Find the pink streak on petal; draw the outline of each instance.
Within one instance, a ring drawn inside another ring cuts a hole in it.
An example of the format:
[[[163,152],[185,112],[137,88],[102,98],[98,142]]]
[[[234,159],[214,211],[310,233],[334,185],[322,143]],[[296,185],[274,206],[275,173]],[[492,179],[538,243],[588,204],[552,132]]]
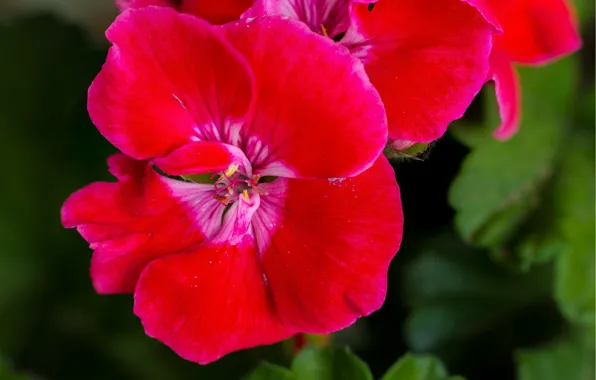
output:
[[[495,82],[495,87],[501,120],[501,124],[494,132],[494,137],[500,140],[506,140],[512,137],[519,129],[521,118],[521,88],[517,71],[511,62],[509,62],[502,58],[498,59],[494,58],[491,60],[492,72],[492,78]]]

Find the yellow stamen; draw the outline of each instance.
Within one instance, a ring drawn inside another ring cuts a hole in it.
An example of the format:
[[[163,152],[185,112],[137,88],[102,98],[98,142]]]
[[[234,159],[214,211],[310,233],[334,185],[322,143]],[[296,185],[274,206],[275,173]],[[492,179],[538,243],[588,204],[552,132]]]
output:
[[[238,164],[232,163],[225,172],[224,171],[225,176],[229,177],[231,176],[238,170],[239,166]]]
[[[213,198],[225,205],[229,204],[228,203],[228,199],[226,197],[218,195],[214,195]]]
[[[325,37],[329,37],[329,35],[326,28],[323,24],[321,24],[321,28],[322,32]]]
[[[247,189],[243,190],[243,195],[246,201],[249,201],[249,195],[247,190],[245,190]]]
[[[230,195],[234,194],[233,193],[233,191],[231,187],[228,187],[227,190]]]

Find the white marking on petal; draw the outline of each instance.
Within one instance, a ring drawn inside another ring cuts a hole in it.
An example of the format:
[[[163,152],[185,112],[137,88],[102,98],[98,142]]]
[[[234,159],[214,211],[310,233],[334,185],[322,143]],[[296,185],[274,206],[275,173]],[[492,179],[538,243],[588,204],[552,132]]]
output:
[[[181,105],[183,109],[187,110],[187,108],[184,103],[176,94],[172,94],[172,95],[177,102]]]
[[[260,184],[261,189],[267,192],[267,196],[261,197],[261,203],[259,209],[254,213],[252,221],[256,244],[258,252],[262,254],[266,251],[270,244],[272,235],[279,229],[284,227],[283,223],[285,199],[287,195],[288,183],[287,179],[283,178],[279,178],[272,182]]]

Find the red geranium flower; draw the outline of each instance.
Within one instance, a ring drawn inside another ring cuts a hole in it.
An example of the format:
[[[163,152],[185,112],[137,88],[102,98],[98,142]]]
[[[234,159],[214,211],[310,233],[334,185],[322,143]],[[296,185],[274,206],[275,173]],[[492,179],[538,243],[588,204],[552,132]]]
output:
[[[313,31],[330,37],[349,48],[353,54],[364,62],[367,73],[383,99],[387,113],[389,125],[389,137],[402,147],[409,142],[429,142],[442,136],[450,122],[461,117],[486,80],[493,27],[483,17],[476,8],[461,0],[381,0],[372,5],[370,1],[351,2],[347,0],[257,0],[254,5],[243,17],[278,14],[301,20]]]
[[[570,4],[563,0],[482,0],[484,10],[495,18],[502,28],[503,33],[495,36],[494,47],[491,56],[491,78],[495,81],[497,98],[499,105],[502,123],[494,133],[495,137],[502,140],[508,139],[518,131],[521,117],[521,91],[518,75],[514,64],[535,65],[545,64],[578,50],[581,45],[576,19]]]
[[[106,138],[125,153],[109,158],[110,171],[118,178],[118,183],[94,183],[73,194],[62,208],[63,225],[77,228],[94,250],[90,273],[98,293],[135,292],[135,309],[149,335],[164,342],[186,359],[205,364],[235,350],[275,342],[299,332],[326,333],[338,330],[379,308],[385,299],[387,267],[401,244],[402,218],[399,190],[391,167],[381,153],[387,138],[386,118],[380,98],[366,76],[362,64],[339,45],[309,31],[299,22],[269,17],[214,27],[199,19],[166,8],[150,7],[123,12],[106,33],[112,45],[105,65],[89,90],[89,109],[92,120]]]
[[[121,10],[125,10],[131,8],[140,8],[148,6],[155,6],[170,7],[175,9],[182,13],[191,14],[204,19],[214,25],[222,24],[238,20],[241,14],[254,4],[254,0],[116,0],[116,3]]]

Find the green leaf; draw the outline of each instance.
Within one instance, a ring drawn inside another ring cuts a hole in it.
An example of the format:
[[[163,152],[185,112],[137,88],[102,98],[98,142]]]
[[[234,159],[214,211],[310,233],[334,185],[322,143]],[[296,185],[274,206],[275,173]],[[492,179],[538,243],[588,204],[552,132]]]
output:
[[[499,123],[494,91],[484,91],[489,101],[487,125],[482,129],[486,137],[469,139],[474,142],[472,151],[466,159],[457,178],[452,185],[449,196],[449,202],[456,211],[455,224],[462,237],[467,241],[479,246],[488,247],[498,246],[510,239],[519,226],[540,202],[541,188],[553,173],[556,156],[562,140],[564,123],[563,117],[567,114],[576,85],[575,74],[575,60],[568,59],[543,68],[520,69],[523,93],[524,118],[519,132],[508,141],[503,142],[492,139],[491,132]]]
[[[308,347],[297,356],[292,364],[292,371],[296,376],[297,380],[372,380],[372,376],[366,364],[353,354],[352,354],[348,348],[331,348],[317,349],[313,347]]]
[[[390,144],[384,149],[383,154],[390,160],[405,161],[415,159],[424,159],[424,155],[428,152],[432,145],[433,144],[427,143],[417,143],[404,150],[398,150],[391,146]]]
[[[562,311],[571,321],[582,324],[594,325],[596,305],[594,291],[596,285],[594,270],[596,253],[594,243],[594,235],[596,228],[595,213],[595,168],[594,159],[593,134],[586,134],[577,136],[570,140],[568,152],[563,161],[559,178],[555,185],[558,209],[558,225],[562,235],[568,243],[568,249],[557,259],[555,271],[555,297]]]
[[[435,357],[423,355],[411,355],[409,354],[400,359],[396,364],[391,367],[381,380],[463,380],[463,378],[459,376],[449,376],[441,361]]]
[[[268,363],[262,363],[243,380],[293,380],[297,377],[291,372],[285,368]]]
[[[181,177],[189,181],[197,183],[208,184],[213,184],[216,182],[216,178],[213,175],[213,173],[206,173],[202,174],[198,174],[182,175]]]
[[[595,377],[594,360],[593,360],[595,352],[592,348],[575,341],[569,340],[563,340],[541,348],[519,350],[516,355],[516,359],[518,366],[518,380],[593,380]]]

